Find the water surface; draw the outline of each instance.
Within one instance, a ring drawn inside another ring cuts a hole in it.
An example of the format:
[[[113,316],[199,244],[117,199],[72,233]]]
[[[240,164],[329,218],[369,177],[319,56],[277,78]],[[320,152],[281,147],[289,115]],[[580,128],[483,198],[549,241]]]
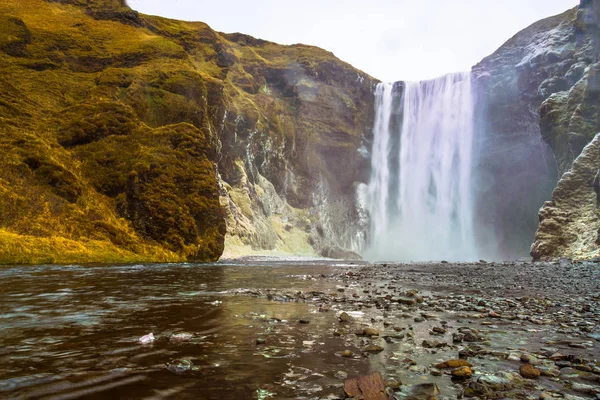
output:
[[[343,350],[343,342],[333,339],[331,332],[338,324],[334,313],[321,313],[304,302],[276,301],[245,294],[273,288],[307,292],[335,290],[332,283],[322,278],[336,268],[336,264],[323,261],[290,261],[286,262],[254,261],[199,265],[49,266],[8,267],[0,270],[0,397],[65,399],[78,398],[185,398],[222,399],[265,398],[270,395],[280,398],[300,398],[341,392],[341,381],[329,372],[342,368],[351,373],[368,373],[369,363],[350,362],[335,355],[336,351]],[[180,373],[171,372],[166,366],[179,360],[191,361],[191,370]],[[191,341],[173,343],[169,338],[173,333],[193,333]],[[138,338],[152,332],[157,340],[150,345],[140,345]],[[265,338],[265,345],[256,345],[259,338]]]

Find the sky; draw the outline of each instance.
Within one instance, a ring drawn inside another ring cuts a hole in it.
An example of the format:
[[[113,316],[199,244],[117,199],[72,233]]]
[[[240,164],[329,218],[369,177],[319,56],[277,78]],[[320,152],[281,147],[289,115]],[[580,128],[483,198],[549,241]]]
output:
[[[321,47],[332,52],[338,57],[376,78],[385,81],[430,79],[451,72],[465,71],[493,52],[520,30],[543,18],[561,13],[579,4],[579,0],[313,0],[283,0],[127,0],[131,7],[143,13],[184,20],[205,22],[217,31],[229,33],[238,32],[282,44],[301,43]]]

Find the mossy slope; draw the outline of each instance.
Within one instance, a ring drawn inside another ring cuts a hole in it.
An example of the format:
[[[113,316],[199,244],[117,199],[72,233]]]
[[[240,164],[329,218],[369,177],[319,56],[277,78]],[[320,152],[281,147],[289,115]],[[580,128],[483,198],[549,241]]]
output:
[[[183,22],[139,14],[120,0],[4,0],[0,5],[0,148],[5,157],[0,158],[0,263],[81,262],[216,260],[222,254],[226,230],[246,245],[269,249],[286,234],[288,222],[299,222],[290,235],[304,250],[319,217],[306,218],[315,207],[313,192],[318,183],[325,185],[339,204],[354,196],[355,185],[363,179],[369,163],[357,151],[367,143],[372,120],[374,80],[323,50],[308,46],[282,46],[238,34],[219,34],[203,23]],[[344,209],[352,211],[355,205],[350,200]],[[269,201],[277,198],[283,202],[276,207]]]
[[[226,109],[222,82],[197,68],[195,54],[189,54],[178,42],[154,33],[162,23],[151,18],[147,21],[118,2],[11,0],[0,3],[0,150],[4,156],[0,160],[0,263],[178,261],[184,260],[211,261],[221,256],[225,231],[224,214],[219,202],[219,190],[215,175],[217,128]],[[203,25],[181,26],[192,34],[203,29]]]

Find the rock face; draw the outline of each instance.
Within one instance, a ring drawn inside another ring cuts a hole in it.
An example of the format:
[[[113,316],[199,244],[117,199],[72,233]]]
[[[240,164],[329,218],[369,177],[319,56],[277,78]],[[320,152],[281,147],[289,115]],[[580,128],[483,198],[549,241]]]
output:
[[[53,263],[143,261],[212,261],[221,257],[226,239],[247,249],[276,249],[314,254],[324,249],[342,254],[352,241],[336,239],[353,236],[358,218],[354,192],[369,165],[359,149],[368,144],[372,115],[372,78],[335,58],[331,53],[308,46],[281,46],[238,34],[228,35],[217,33],[204,24],[176,21],[138,14],[120,0],[4,0],[0,6],[0,146],[3,156],[0,161],[0,263]]]
[[[598,53],[596,41],[598,1],[583,1],[581,6],[556,16],[538,22],[514,36],[493,54],[472,69],[476,76],[480,107],[477,111],[480,135],[477,184],[479,190],[478,199],[479,231],[490,233],[482,236],[481,246],[488,246],[491,256],[504,259],[525,256],[537,225],[535,218],[536,211],[550,195],[560,175],[565,172],[595,131],[585,123],[598,114],[590,101],[588,109],[582,110],[578,104],[591,95],[587,85],[590,69]]]
[[[600,54],[600,1],[582,1],[575,24],[578,35],[589,38],[595,63],[581,66],[583,74],[576,84],[568,90],[555,93],[545,100],[540,109],[541,125],[541,132],[544,139],[552,148],[556,157],[560,173],[566,171],[562,177],[552,195],[552,201],[545,203],[539,214],[540,223],[530,253],[536,260],[563,257],[582,259],[597,257],[600,252],[600,241],[598,237],[598,229],[600,225],[596,195],[593,187],[594,179],[600,166],[598,134],[600,130],[600,65],[597,61]]]
[[[226,255],[246,254],[254,250],[270,250],[299,254],[347,258],[350,250],[357,251],[360,234],[365,230],[360,224],[361,212],[356,196],[358,185],[367,181],[369,165],[368,152],[372,124],[375,80],[336,59],[332,54],[310,46],[281,46],[237,34],[225,35],[230,50],[239,56],[229,68],[226,90],[231,101],[224,124],[219,170],[223,186],[222,203],[226,207],[228,228]]]
[[[536,235],[536,239],[531,248],[531,254],[536,260],[561,257],[580,258],[593,258],[600,255],[600,211],[597,207],[596,196],[593,186],[594,179],[600,167],[600,135],[598,135],[584,149],[581,155],[576,159],[571,170],[563,175],[552,195],[552,201],[546,202],[539,214],[540,218],[540,224]]]

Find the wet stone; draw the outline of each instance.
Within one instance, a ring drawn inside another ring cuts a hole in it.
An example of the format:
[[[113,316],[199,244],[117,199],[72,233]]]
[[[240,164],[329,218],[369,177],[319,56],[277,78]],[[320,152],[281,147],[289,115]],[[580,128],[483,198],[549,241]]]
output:
[[[364,351],[368,353],[370,353],[374,354],[382,352],[384,350],[381,346],[375,345],[374,344],[366,347]]]
[[[344,390],[347,397],[354,398],[361,398],[365,400],[389,400],[390,397],[385,393],[385,383],[379,373],[373,373],[371,375],[348,379],[344,383]]]
[[[339,318],[340,322],[349,322],[353,321],[353,318],[348,314],[349,313],[343,312],[339,315]]]
[[[413,385],[410,389],[409,395],[408,395],[407,399],[412,400],[429,400],[440,394],[440,391],[438,387],[435,383],[425,383],[421,384]]]
[[[455,369],[451,371],[451,374],[453,378],[464,379],[468,378],[472,376],[473,372],[470,367],[466,366],[464,366]]]
[[[188,342],[192,340],[193,336],[193,334],[188,332],[180,332],[182,333],[177,333],[170,336],[169,340],[173,343]]]
[[[454,368],[465,367],[471,367],[471,364],[467,361],[463,359],[452,359],[435,365],[435,368],[442,369]]]
[[[167,369],[172,372],[175,373],[181,374],[189,371],[193,369],[193,364],[191,360],[187,359],[174,359],[176,360],[169,361],[167,364]]]
[[[335,378],[342,380],[344,380],[348,378],[348,373],[343,371],[337,371],[334,375]]]
[[[364,328],[362,332],[362,335],[367,336],[379,336],[380,334],[380,333],[377,329],[370,327],[366,327],[368,328]]]
[[[541,373],[541,371],[533,366],[532,364],[525,364],[520,367],[519,372],[521,376],[527,379],[536,379],[540,377]]]
[[[352,357],[355,354],[351,351],[349,350],[345,350],[340,353],[340,355],[341,357],[348,358]]]
[[[403,384],[399,381],[394,379],[388,379],[385,383],[386,387],[390,388],[395,390],[399,388]]]

